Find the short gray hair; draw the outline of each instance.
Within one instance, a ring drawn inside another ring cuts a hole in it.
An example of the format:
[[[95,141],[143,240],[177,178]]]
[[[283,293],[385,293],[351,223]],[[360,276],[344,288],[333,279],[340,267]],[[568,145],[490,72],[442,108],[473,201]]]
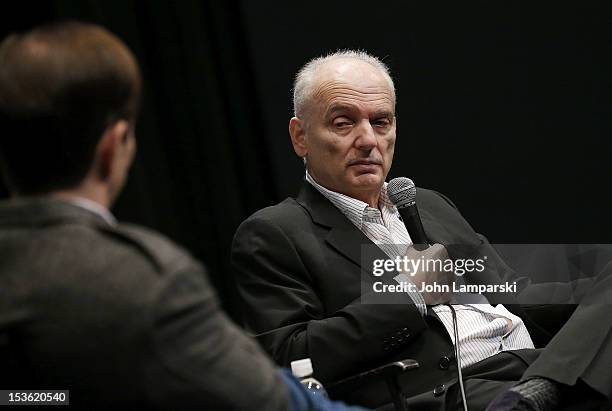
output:
[[[299,70],[295,78],[293,92],[294,115],[298,117],[303,114],[305,106],[312,96],[316,75],[319,69],[326,64],[334,60],[345,59],[353,59],[365,62],[380,70],[387,79],[395,102],[395,90],[393,81],[391,77],[389,67],[378,58],[360,50],[341,50],[311,59]]]

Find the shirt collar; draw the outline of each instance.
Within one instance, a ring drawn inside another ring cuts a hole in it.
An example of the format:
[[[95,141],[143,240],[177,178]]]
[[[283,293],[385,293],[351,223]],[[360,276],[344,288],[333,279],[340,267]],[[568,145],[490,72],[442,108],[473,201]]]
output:
[[[63,200],[75,206],[88,210],[93,213],[98,215],[102,218],[108,223],[113,226],[117,224],[117,220],[109,210],[96,202],[82,197],[74,197]]]
[[[354,225],[361,229],[367,210],[370,209],[369,204],[341,193],[330,190],[322,186],[306,171],[306,181],[312,185],[349,219]],[[386,181],[380,191],[379,200],[379,208],[387,208],[391,213],[396,214],[397,210],[390,200],[387,194],[387,184]]]

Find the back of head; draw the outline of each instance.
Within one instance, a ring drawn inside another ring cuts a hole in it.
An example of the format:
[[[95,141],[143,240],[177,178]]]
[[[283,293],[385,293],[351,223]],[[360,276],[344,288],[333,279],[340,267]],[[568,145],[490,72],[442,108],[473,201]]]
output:
[[[10,191],[25,195],[42,194],[55,190],[75,187],[83,180],[92,165],[97,144],[105,129],[119,118],[134,122],[138,112],[141,84],[141,78],[136,60],[127,47],[115,36],[103,28],[93,24],[74,22],[62,22],[36,28],[28,32],[9,36],[0,45],[0,163]]]

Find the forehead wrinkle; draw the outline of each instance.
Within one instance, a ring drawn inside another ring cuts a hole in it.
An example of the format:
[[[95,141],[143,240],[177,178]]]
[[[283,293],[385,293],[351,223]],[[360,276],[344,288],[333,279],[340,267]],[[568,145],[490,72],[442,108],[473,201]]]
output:
[[[317,94],[314,100],[318,100],[325,108],[325,113],[328,114],[334,111],[338,111],[342,108],[361,111],[365,109],[360,103],[375,105],[377,111],[393,112],[394,108],[393,99],[389,92],[388,88],[382,87],[366,87],[360,90],[354,89],[350,85],[328,82],[317,90]]]
[[[360,104],[354,101],[342,102],[333,102],[329,104],[324,113],[324,116],[329,116],[338,113],[347,112],[351,113],[358,112],[370,112],[370,116],[395,116],[392,108],[388,106],[389,101],[386,99],[375,101],[368,101],[368,103],[373,103],[375,107],[365,108]]]
[[[344,104],[350,104],[351,102],[366,103],[381,104],[388,103],[392,106],[392,99],[387,96],[382,95],[362,96],[355,95],[348,93],[336,93],[336,94],[329,96],[326,98],[322,98],[319,100],[327,101],[330,106],[335,103],[339,105]]]
[[[394,108],[392,99],[384,95],[358,96],[351,93],[346,93],[338,92],[320,99],[323,107],[325,107],[324,111],[324,115],[329,115],[334,113],[343,111],[358,112],[369,112],[382,113],[394,115]]]
[[[387,94],[391,96],[391,92],[387,86],[360,86],[336,80],[328,80],[320,83],[312,92],[312,97],[317,98],[323,97],[327,94],[333,95],[339,93],[347,93],[356,95],[358,97],[361,95],[365,97],[372,94]]]
[[[392,102],[392,98],[384,93],[364,93],[345,91],[338,91],[320,96],[318,100],[326,101],[341,100],[367,102],[387,101],[391,103]]]

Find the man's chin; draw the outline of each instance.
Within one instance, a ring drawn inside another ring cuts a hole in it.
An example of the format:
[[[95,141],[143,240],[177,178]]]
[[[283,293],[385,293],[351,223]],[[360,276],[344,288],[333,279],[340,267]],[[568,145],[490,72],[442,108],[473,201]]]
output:
[[[352,176],[351,180],[353,184],[352,185],[361,190],[369,190],[380,189],[384,183],[382,176],[376,173],[364,173],[354,176]]]

